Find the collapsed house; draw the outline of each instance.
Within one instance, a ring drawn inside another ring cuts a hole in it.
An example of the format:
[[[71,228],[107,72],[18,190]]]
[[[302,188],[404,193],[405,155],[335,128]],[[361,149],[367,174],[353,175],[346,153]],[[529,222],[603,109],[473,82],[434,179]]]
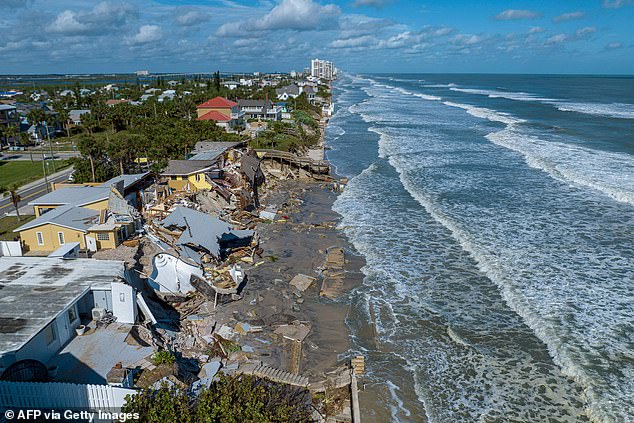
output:
[[[153,260],[153,272],[149,279],[154,282],[153,288],[160,292],[164,292],[185,294],[195,289],[190,283],[191,275],[201,278],[205,275],[203,269],[222,262],[231,250],[249,246],[255,233],[251,230],[235,230],[228,224],[210,215],[183,206],[179,206],[168,216],[159,223],[160,227],[156,227],[157,232],[167,242],[167,246],[174,249],[176,254],[164,253],[157,254]]]

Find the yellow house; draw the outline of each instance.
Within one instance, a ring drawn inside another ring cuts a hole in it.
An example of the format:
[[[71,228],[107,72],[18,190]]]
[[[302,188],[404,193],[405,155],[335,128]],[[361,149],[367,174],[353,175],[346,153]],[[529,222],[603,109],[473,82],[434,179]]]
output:
[[[208,190],[212,189],[212,186],[207,179],[206,175],[212,168],[212,162],[207,160],[169,160],[167,168],[160,174],[168,179],[168,184],[172,189],[189,191]]]
[[[112,186],[117,184],[122,185],[122,195],[129,196],[131,192],[138,188],[139,183],[149,177],[149,172],[137,174],[121,175],[113,178],[103,183],[97,184],[93,183],[79,184],[63,184],[65,183],[52,184],[55,190],[30,202],[29,205],[33,206],[37,218],[48,211],[64,205],[73,205],[94,210],[102,210],[108,208],[108,200]]]
[[[50,210],[66,205],[73,205],[97,211],[108,208],[108,200],[111,189],[109,186],[66,186],[53,191],[29,203],[34,209],[36,217],[40,217]]]
[[[28,251],[41,252],[51,252],[68,243],[79,242],[80,248],[94,251],[115,248],[130,235],[134,233],[134,220],[130,217],[110,214],[106,209],[99,211],[72,205],[64,205],[51,210],[13,231],[19,233],[23,248]]]

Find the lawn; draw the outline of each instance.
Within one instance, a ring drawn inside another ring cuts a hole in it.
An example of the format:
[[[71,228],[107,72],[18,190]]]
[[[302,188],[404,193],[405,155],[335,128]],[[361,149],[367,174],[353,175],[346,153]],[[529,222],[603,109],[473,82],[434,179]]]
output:
[[[0,161],[0,186],[9,187],[16,183],[20,186],[39,179],[43,177],[42,161],[31,162],[28,160]],[[69,166],[69,162],[66,160],[55,160],[56,170],[58,171]],[[53,173],[53,167],[52,163],[48,163],[48,172]]]
[[[23,216],[21,221],[17,221],[17,217],[13,216],[7,216],[0,218],[0,240],[13,240],[18,234],[13,232],[14,229],[34,219],[35,217],[33,214],[28,216]]]

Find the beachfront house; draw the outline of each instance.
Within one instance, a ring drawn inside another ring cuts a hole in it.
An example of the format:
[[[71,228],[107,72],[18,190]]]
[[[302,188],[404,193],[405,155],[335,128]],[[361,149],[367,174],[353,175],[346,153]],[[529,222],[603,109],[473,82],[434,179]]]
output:
[[[216,97],[208,101],[197,106],[197,120],[201,120],[214,121],[219,126],[229,130],[242,125],[243,122],[244,112],[241,112],[238,103],[232,101],[222,97]]]
[[[291,98],[297,98],[301,93],[300,87],[294,84],[276,89],[277,100],[285,101]]]
[[[124,175],[113,178],[100,186],[76,185],[63,186],[29,203],[34,209],[36,218],[13,230],[20,235],[22,249],[40,255],[50,253],[69,243],[79,243],[79,249],[93,251],[115,248],[134,233],[140,223],[135,207],[141,202],[140,195],[149,175],[149,173],[131,175]]]
[[[238,102],[240,109],[244,114],[247,119],[252,119],[273,120],[278,121],[282,119],[282,109],[269,100],[258,100],[240,99]]]
[[[110,370],[120,361],[128,366],[152,353],[152,347],[141,347],[124,342],[139,316],[137,305],[143,310],[144,301],[137,302],[139,296],[134,288],[128,284],[124,263],[117,261],[85,259],[65,260],[58,258],[26,257],[0,257],[0,280],[5,297],[13,300],[4,303],[0,310],[0,372],[5,395],[15,394],[15,390],[5,388],[13,383],[16,390],[22,382],[48,382],[51,375],[58,382],[106,385]],[[104,316],[109,311],[117,321],[107,327],[96,328],[95,320]],[[49,386],[49,394],[59,398],[70,393]],[[30,385],[30,393],[35,399],[37,391],[45,384],[39,383]]]
[[[214,162],[210,160],[169,160],[168,165],[161,175],[168,180],[168,184],[172,189],[186,191],[210,190],[212,186],[207,179],[207,173],[215,169]]]

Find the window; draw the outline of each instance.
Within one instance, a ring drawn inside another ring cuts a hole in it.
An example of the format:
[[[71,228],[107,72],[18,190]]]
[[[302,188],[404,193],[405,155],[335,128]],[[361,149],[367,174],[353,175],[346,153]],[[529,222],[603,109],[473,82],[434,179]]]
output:
[[[102,241],[108,241],[109,239],[109,233],[97,233],[97,240]]]
[[[71,323],[75,321],[77,318],[77,314],[75,309],[76,305],[73,305],[68,311],[68,316],[69,320]]]
[[[58,235],[59,245],[63,245],[65,244],[64,233],[62,232],[58,232]]]
[[[55,341],[56,337],[54,326],[54,323],[52,323],[43,330],[43,335],[47,346],[51,344]]]
[[[196,176],[196,181],[199,182],[201,178],[201,175],[199,174],[194,175]]]
[[[41,246],[42,245],[44,245],[43,233],[41,232],[36,232],[37,244]]]

